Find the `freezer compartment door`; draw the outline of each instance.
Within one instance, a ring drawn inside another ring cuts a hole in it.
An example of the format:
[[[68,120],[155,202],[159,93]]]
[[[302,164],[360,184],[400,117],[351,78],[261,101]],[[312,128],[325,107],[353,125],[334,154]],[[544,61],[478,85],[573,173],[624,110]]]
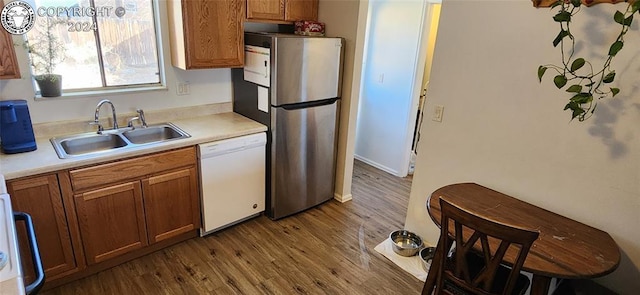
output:
[[[276,107],[272,108],[271,191],[269,214],[271,218],[276,219],[296,213],[314,206],[333,198],[335,179],[335,168],[337,133],[337,117],[339,106],[339,100],[329,100],[330,104],[298,109],[289,109]]]
[[[271,87],[271,104],[275,106],[332,98],[340,96],[342,53],[342,38],[296,38],[280,37],[275,39],[274,56],[275,54]]]

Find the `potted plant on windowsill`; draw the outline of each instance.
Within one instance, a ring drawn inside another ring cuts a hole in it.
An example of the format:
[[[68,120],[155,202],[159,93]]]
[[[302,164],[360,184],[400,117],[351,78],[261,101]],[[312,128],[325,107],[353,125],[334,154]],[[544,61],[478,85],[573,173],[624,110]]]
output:
[[[31,64],[33,68],[33,76],[40,89],[40,93],[42,97],[56,97],[61,95],[62,76],[54,73],[55,67],[65,59],[65,50],[64,43],[60,41],[54,31],[58,25],[65,22],[62,20],[49,17],[42,19],[36,27],[33,28],[37,31],[29,34],[29,40],[24,44],[29,53]]]

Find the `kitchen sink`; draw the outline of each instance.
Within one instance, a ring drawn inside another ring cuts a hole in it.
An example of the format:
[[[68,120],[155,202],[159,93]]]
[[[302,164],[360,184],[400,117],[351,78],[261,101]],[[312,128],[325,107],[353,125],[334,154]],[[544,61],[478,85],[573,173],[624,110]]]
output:
[[[60,145],[67,155],[76,155],[96,152],[120,148],[127,146],[127,142],[121,137],[116,134],[84,134],[83,136],[65,139],[60,142]]]
[[[173,139],[183,138],[188,136],[184,131],[177,129],[170,125],[162,124],[163,125],[151,126],[144,128],[140,128],[123,132],[122,135],[126,138],[131,142],[135,144],[142,144],[161,141],[165,141]]]
[[[80,156],[84,156],[102,154],[112,151],[126,149],[138,149],[156,143],[160,143],[190,137],[190,135],[178,127],[171,123],[162,123],[136,128],[129,127],[104,131],[100,134],[95,132],[78,134],[60,137],[51,138],[50,141],[59,157],[62,159]]]

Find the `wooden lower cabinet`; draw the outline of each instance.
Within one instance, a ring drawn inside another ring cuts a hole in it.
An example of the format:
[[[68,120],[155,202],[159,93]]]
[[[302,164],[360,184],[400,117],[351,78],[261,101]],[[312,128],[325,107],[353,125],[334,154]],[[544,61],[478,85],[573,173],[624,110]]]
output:
[[[196,236],[201,225],[200,214],[199,179],[196,154],[196,147],[184,148],[47,174],[6,181],[14,210],[26,212],[32,216],[46,278],[45,289],[96,273],[124,262]],[[35,277],[26,237],[26,227],[17,222],[19,244],[26,283],[30,283]]]
[[[142,180],[144,203],[147,224],[149,243],[152,244],[200,228],[200,210],[197,171],[195,167],[191,167],[171,172],[162,174]]]
[[[87,263],[89,266],[121,256],[169,239],[196,232],[200,227],[200,205],[196,156],[195,147],[191,147],[71,170],[69,174],[74,190],[77,216]]]
[[[76,195],[75,200],[78,218],[87,264],[90,265],[104,261],[144,247],[148,244],[145,223],[142,193],[139,181],[135,181],[106,187]]]
[[[31,178],[8,181],[7,186],[11,198],[13,210],[27,213],[31,215],[34,225],[35,232],[45,273],[47,279],[54,279],[63,275],[77,271],[84,265],[82,261],[82,252],[78,247],[77,229],[73,215],[67,212],[73,210],[73,204],[65,203],[63,199],[63,193],[59,184],[58,174],[50,174]],[[31,282],[35,277],[24,224],[17,223],[20,253],[26,283]],[[60,174],[63,186],[69,182],[65,174]],[[71,220],[67,219],[67,215],[71,215]]]

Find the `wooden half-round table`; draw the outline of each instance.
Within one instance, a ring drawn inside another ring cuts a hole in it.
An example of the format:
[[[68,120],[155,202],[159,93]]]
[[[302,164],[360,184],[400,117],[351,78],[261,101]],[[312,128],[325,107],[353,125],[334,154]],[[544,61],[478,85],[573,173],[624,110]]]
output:
[[[441,221],[440,198],[444,198],[462,208],[484,218],[509,225],[539,231],[539,237],[532,246],[521,270],[533,273],[531,295],[547,295],[552,278],[579,279],[600,277],[610,273],[618,267],[620,260],[620,254],[618,246],[608,233],[496,191],[474,183],[460,183],[446,186],[434,191],[427,201],[427,208],[430,216],[434,223],[439,226]],[[429,272],[422,294],[431,294],[435,283],[435,277],[434,272]],[[512,266],[516,250],[507,253],[502,263]],[[438,265],[438,261],[433,261],[432,265]],[[492,250],[497,246],[493,245]]]

